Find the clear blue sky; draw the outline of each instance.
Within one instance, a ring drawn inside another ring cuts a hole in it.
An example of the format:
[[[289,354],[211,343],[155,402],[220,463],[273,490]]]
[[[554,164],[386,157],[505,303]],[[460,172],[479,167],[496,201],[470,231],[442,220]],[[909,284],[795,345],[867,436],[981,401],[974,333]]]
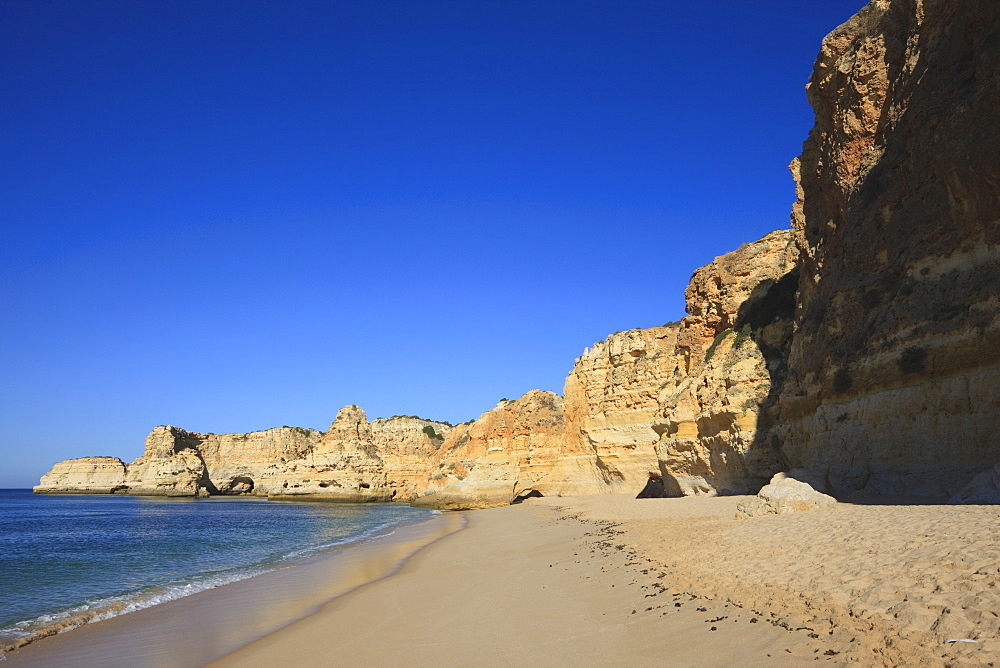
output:
[[[146,433],[160,423],[225,434],[288,425],[325,429],[343,404],[357,403],[372,417],[409,414],[456,422],[474,418],[500,400],[537,388],[561,392],[565,376],[583,348],[615,331],[657,325],[683,316],[683,290],[694,268],[771,230],[787,226],[795,189],[785,166],[797,155],[813,120],[803,90],[823,36],[866,4],[862,0],[650,1],[608,0],[188,1],[6,0],[0,4],[0,248],[0,487],[28,487],[57,460],[88,455],[139,456]]]

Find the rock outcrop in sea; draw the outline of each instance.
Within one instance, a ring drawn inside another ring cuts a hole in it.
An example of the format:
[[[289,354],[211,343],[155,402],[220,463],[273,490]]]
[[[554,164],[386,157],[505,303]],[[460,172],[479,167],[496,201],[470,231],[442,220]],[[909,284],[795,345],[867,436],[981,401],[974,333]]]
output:
[[[41,493],[117,493],[167,495],[247,494],[340,501],[405,501],[439,508],[476,508],[509,504],[531,496],[640,491],[653,475],[668,494],[753,494],[772,481],[748,515],[790,507],[774,494],[815,489],[838,498],[857,496],[928,497],[971,503],[995,500],[1000,447],[996,434],[1000,409],[1000,132],[994,123],[1000,100],[1000,5],[974,0],[875,0],[825,38],[807,91],[817,119],[800,156],[791,163],[797,192],[790,230],[775,231],[696,270],[686,292],[686,316],[678,323],[616,333],[584,350],[567,377],[563,396],[537,390],[488,410],[475,420],[458,426],[412,417],[369,419],[358,406],[344,407],[326,432],[288,427],[246,434],[215,435],[159,426],[148,436],[144,455],[128,465],[108,456],[58,462],[34,490]],[[773,478],[794,468],[795,476]]]
[[[120,459],[115,457],[99,456],[93,456],[66,460],[54,464],[52,470],[42,476],[39,485],[33,489],[37,492],[57,494],[62,493],[91,494],[112,494],[125,489],[126,464]]]

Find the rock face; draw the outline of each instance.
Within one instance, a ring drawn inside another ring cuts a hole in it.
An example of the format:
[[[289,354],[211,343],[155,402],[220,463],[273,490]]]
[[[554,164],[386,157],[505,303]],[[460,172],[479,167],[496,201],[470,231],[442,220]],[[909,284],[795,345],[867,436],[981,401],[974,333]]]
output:
[[[292,498],[307,495],[312,498],[334,501],[351,502],[390,501],[395,494],[389,485],[382,460],[373,440],[372,429],[364,411],[357,406],[349,405],[339,411],[335,420],[316,446],[305,452],[301,458],[288,462],[275,474],[275,490],[269,495],[273,498]]]
[[[372,441],[384,464],[388,485],[399,499],[406,499],[425,487],[432,468],[433,460],[452,428],[449,424],[427,420],[413,416],[395,416],[390,418],[379,418],[371,422]]]
[[[71,459],[56,463],[51,471],[42,476],[39,484],[32,489],[36,493],[57,494],[61,493],[96,494],[111,494],[123,491],[125,483],[126,466],[119,458],[102,456]]]
[[[663,387],[658,400],[658,415],[650,427],[658,434],[655,449],[668,490],[676,494],[754,493],[782,466],[781,455],[765,436],[784,374],[798,276],[794,263],[796,252],[790,231],[778,230],[717,259],[695,272],[686,292],[686,315],[676,335],[675,368],[670,382]]]
[[[950,504],[987,504],[1000,505],[1000,464],[996,464],[992,469],[983,472],[974,477],[970,483],[949,500]]]
[[[244,434],[193,434],[188,432],[188,439],[196,439],[192,446],[199,454],[205,465],[207,477],[206,484],[208,491],[213,494],[268,494],[277,492],[276,476],[286,463],[301,458],[319,443],[322,433],[315,430],[290,427],[283,427]]]
[[[452,509],[503,506],[529,495],[556,496],[643,490],[651,473],[658,475],[660,467],[654,447],[659,437],[652,427],[654,417],[662,410],[658,400],[665,385],[677,379],[683,363],[677,355],[677,336],[680,326],[675,324],[616,333],[586,350],[577,360],[566,381],[564,399],[553,393],[534,390],[515,401],[505,401],[469,425],[461,425],[450,432],[435,459],[426,486],[414,500],[415,505]]]
[[[144,496],[190,496],[207,495],[207,477],[204,464],[195,449],[184,449],[163,458],[148,457],[144,455],[129,465],[124,490],[128,494]]]
[[[660,412],[659,395],[664,386],[679,374],[681,364],[676,355],[679,324],[615,333],[587,350],[577,360],[565,383],[564,402],[567,448],[591,458],[600,471],[601,485],[615,491],[641,490],[650,473],[660,470],[654,446],[659,437],[652,428],[653,418]]]
[[[319,442],[322,433],[312,430],[285,427],[258,432],[220,435],[191,432],[172,426],[162,426],[154,429],[145,441],[145,453],[129,465],[126,479],[127,493],[137,495],[188,496],[210,494],[265,494],[277,492],[276,477],[286,462],[298,458]]]
[[[770,483],[762,488],[754,498],[740,503],[737,507],[737,519],[745,519],[765,515],[807,511],[835,506],[837,502],[834,498],[815,490],[810,484],[779,472],[772,478]]]
[[[327,432],[290,427],[243,434],[203,434],[169,426],[156,427],[145,440],[145,453],[127,466],[116,458],[90,457],[58,463],[33,491],[40,493],[121,493],[146,496],[253,495],[300,498],[305,495],[320,500],[358,502],[391,500],[401,491],[407,494],[425,477],[430,458],[442,440],[422,431],[429,428],[442,437],[451,426],[418,418],[400,417],[368,422],[363,410],[353,405],[343,408]]]
[[[825,39],[807,92],[817,117],[800,159],[791,165],[799,187],[792,218],[801,269],[799,302],[786,379],[780,394],[780,421],[772,431],[790,467],[826,469],[835,494],[950,496],[1000,456],[1000,443],[995,434],[1000,406],[1000,133],[995,121],[1000,102],[1000,4],[977,0],[875,1]]]
[[[554,393],[534,390],[514,401],[503,401],[470,425],[461,425],[449,434],[434,461],[433,474],[429,479],[424,494],[414,499],[414,505],[452,509],[484,508],[510,504],[514,500],[535,490],[546,496],[559,494],[564,480],[551,476],[555,463],[566,448],[563,399]],[[596,472],[591,472],[594,480],[598,479]]]

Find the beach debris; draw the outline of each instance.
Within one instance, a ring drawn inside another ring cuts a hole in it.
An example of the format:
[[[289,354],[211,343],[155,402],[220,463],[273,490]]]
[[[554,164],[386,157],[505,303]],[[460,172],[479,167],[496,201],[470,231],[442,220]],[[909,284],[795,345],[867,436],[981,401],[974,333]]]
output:
[[[945,641],[944,644],[957,643],[978,643],[978,641],[973,639],[963,638],[950,638]]]

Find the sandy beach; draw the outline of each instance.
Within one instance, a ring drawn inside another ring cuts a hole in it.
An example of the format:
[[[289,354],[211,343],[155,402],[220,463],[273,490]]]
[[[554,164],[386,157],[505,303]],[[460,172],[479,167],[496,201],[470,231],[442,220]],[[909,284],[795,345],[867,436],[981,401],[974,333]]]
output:
[[[829,510],[735,521],[736,497],[637,500],[619,495],[570,499],[537,499],[518,506],[471,513],[469,527],[417,554],[397,574],[337,599],[317,614],[250,645],[215,664],[219,666],[332,665],[357,662],[416,665],[798,665],[804,663],[883,665],[991,665],[1000,660],[999,619],[1000,515],[991,507],[841,505]],[[944,643],[955,636],[979,642]]]
[[[1000,514],[995,506],[837,504],[831,509],[735,521],[735,508],[744,497],[732,497],[632,500],[624,497],[605,496],[570,500],[546,499],[538,501],[598,524],[609,539],[641,554],[672,588],[739,605],[779,628],[801,629],[815,640],[812,651],[838,663],[856,662],[866,665],[1000,665]],[[946,642],[955,638],[978,642]]]
[[[239,588],[257,594],[244,602],[264,613],[276,604],[274,585],[258,578],[40,641],[10,656],[10,665],[108,665],[201,665],[215,659],[213,666],[447,665],[749,665],[995,665],[1000,657],[1000,516],[993,507],[839,505],[831,509],[746,520],[733,519],[741,497],[642,499],[608,496],[533,499],[516,506],[444,515],[468,520],[466,528],[427,544],[387,577],[371,577],[315,610],[299,611],[295,621],[256,633],[256,640],[198,656],[182,649],[187,631],[158,627],[168,618],[213,615],[223,637],[247,620],[229,614]],[[146,656],[119,654],[153,632],[168,640],[167,645]],[[333,564],[297,580],[325,588],[324,578],[344,583]],[[202,606],[214,598],[218,605],[207,612]],[[945,643],[953,637],[979,641]]]
[[[576,521],[550,507],[527,503],[517,506],[471,512],[468,528],[415,555],[396,575],[332,602],[319,613],[252,644],[212,665],[221,666],[295,665],[300,666],[344,665],[358,662],[374,665],[724,665],[772,665],[780,652],[785,663],[794,664],[814,657],[808,636],[763,624],[751,625],[749,611],[660,588],[662,581],[632,549],[616,547],[597,525]],[[714,624],[705,620],[727,618]]]

